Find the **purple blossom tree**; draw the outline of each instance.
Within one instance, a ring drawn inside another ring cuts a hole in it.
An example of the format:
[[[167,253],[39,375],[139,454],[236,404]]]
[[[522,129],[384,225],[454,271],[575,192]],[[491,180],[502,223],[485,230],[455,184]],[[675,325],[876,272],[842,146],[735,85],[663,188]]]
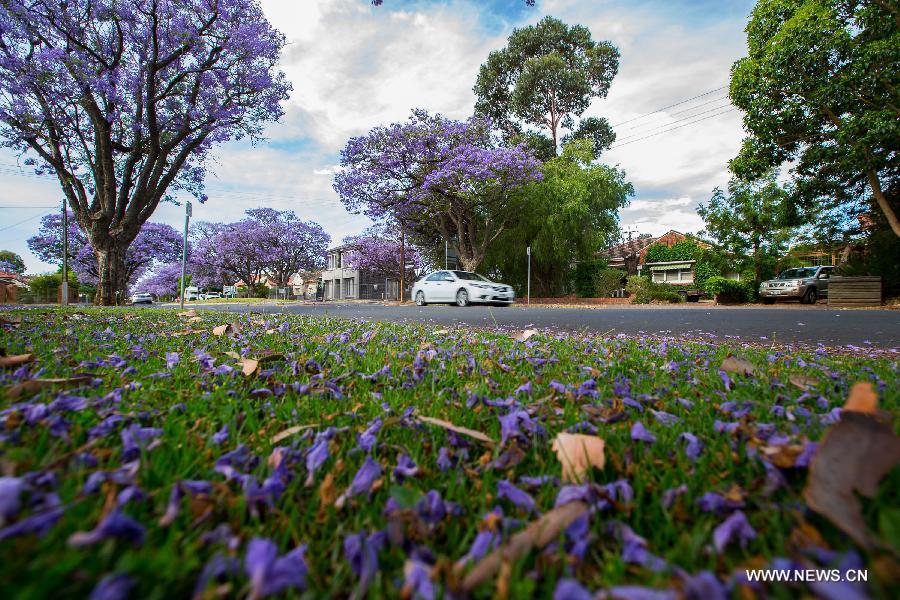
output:
[[[122,271],[127,286],[133,285],[145,272],[156,264],[176,261],[181,256],[182,237],[172,226],[153,222],[149,222],[144,224],[134,241],[128,247],[123,257]],[[69,266],[81,282],[96,285],[101,275],[96,252],[70,211],[68,220]],[[62,216],[56,212],[42,217],[39,233],[27,241],[30,250],[44,262],[61,264],[63,252],[62,233]]]
[[[180,262],[172,262],[156,266],[152,272],[148,274],[139,281],[137,285],[140,291],[150,293],[157,297],[175,296],[180,293],[181,266]]]
[[[331,238],[318,223],[311,221],[301,221],[293,211],[279,211],[269,208],[259,208],[246,211],[248,217],[261,225],[261,236],[266,256],[265,265],[265,273],[280,287],[286,287],[291,276],[302,271],[312,271],[324,267],[326,254]]]
[[[374,128],[365,136],[352,138],[341,153],[342,171],[335,176],[334,186],[344,205],[352,212],[363,212],[377,221],[395,220],[423,231],[436,231],[454,247],[464,270],[475,270],[483,259],[491,243],[516,220],[517,214],[511,207],[512,195],[524,184],[541,179],[540,163],[522,145],[511,148],[501,147],[491,135],[489,121],[478,117],[458,122],[416,108],[408,121]]]
[[[358,235],[346,237],[343,241],[348,261],[353,268],[358,269],[368,270],[382,278],[401,278],[401,243],[400,236],[395,228],[384,225],[376,225],[367,229]],[[419,250],[415,247],[407,244],[404,249],[406,268],[404,275],[404,280],[414,279],[423,274],[425,267],[425,261]]]
[[[95,302],[111,305],[127,283],[126,252],[161,201],[173,201],[177,192],[188,192],[202,201],[206,160],[212,147],[232,139],[259,139],[264,123],[282,116],[281,101],[287,98],[291,86],[276,65],[285,38],[269,24],[257,0],[132,0],[125,2],[82,0],[10,0],[0,3],[0,143],[30,157],[25,161],[41,173],[55,173],[67,200],[96,257],[99,283]]]
[[[246,218],[234,223],[225,224],[211,223],[199,223],[194,227],[191,269],[195,285],[202,285],[201,279],[238,280],[248,285],[260,282],[265,274],[278,285],[284,287],[292,275],[301,271],[314,270],[323,266],[330,238],[320,225],[311,221],[302,221],[291,211],[279,211],[267,208],[246,210]]]

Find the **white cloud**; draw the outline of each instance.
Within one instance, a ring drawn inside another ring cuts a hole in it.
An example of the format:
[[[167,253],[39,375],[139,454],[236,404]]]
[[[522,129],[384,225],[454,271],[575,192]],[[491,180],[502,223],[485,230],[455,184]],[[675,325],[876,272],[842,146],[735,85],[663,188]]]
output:
[[[261,204],[295,211],[304,218],[318,220],[336,241],[367,226],[368,218],[346,213],[331,186],[341,149],[350,136],[361,135],[375,125],[405,119],[414,106],[460,118],[470,115],[474,102],[472,88],[479,67],[491,50],[501,48],[515,23],[495,22],[494,33],[487,33],[479,0],[452,0],[392,8],[390,2],[376,9],[366,0],[261,0],[267,16],[288,38],[281,65],[295,87],[283,119],[266,130],[271,142],[253,148],[239,142],[218,148],[208,181],[210,202],[195,208],[195,219],[224,221],[240,218],[244,210]],[[523,15],[531,23],[548,14],[590,27],[595,39],[610,39],[622,52],[620,71],[606,100],[596,102],[587,114],[600,114],[616,124],[727,83],[730,64],[743,54],[744,14],[733,14],[699,24],[657,8],[667,5],[661,0],[657,4],[587,0],[545,0]],[[603,159],[624,169],[637,190],[633,203],[621,213],[623,225],[636,225],[642,232],[661,233],[670,228],[689,231],[703,227],[693,210],[717,186],[727,183],[726,163],[736,152],[741,138],[740,113],[734,112],[614,149]],[[16,200],[53,205],[61,197],[54,183],[0,173],[3,206]],[[620,144],[664,129],[695,112],[675,114],[691,104],[619,126]],[[183,208],[164,204],[153,219],[182,227]],[[36,221],[8,231],[22,242],[0,243],[25,252],[24,239],[37,228]],[[28,253],[29,269],[46,268]],[[0,220],[12,222],[13,214],[2,210]],[[728,103],[724,100],[701,107],[696,112]],[[0,162],[10,164],[10,155],[0,153]],[[723,95],[723,90],[696,103]]]

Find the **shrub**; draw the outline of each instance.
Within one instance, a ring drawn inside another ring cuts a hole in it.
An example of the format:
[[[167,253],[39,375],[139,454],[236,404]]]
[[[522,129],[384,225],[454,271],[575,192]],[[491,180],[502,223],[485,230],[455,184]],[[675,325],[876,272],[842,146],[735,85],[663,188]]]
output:
[[[673,245],[670,249],[669,256],[671,261],[684,260],[695,260],[699,257],[701,250],[699,246],[692,240],[683,240]]]
[[[704,258],[700,258],[695,265],[694,285],[700,289],[704,289],[705,282],[712,277],[719,276],[721,275],[721,271],[710,262]]]
[[[626,290],[633,296],[631,304],[648,304],[652,302],[656,302],[677,303],[683,301],[678,293],[672,289],[669,285],[652,282],[649,278],[641,276],[632,276],[627,279]]]
[[[611,297],[614,291],[622,288],[625,277],[623,271],[619,269],[607,269],[609,268],[593,272],[593,290],[595,297]]]
[[[595,274],[600,272],[606,270],[607,265],[606,261],[597,259],[579,262],[575,267],[574,272],[574,288],[577,296],[582,297],[594,297],[596,292],[595,287]]]
[[[749,301],[752,296],[752,292],[749,285],[745,282],[728,279],[720,276],[715,276],[710,278],[705,282],[704,290],[709,295],[715,298],[718,302],[727,303],[741,303]]]
[[[252,293],[252,297],[257,298],[268,298],[269,293],[269,289],[266,285],[261,283],[258,283],[253,286]]]
[[[652,244],[647,248],[644,261],[647,263],[660,262],[668,262],[673,260],[671,250],[669,247],[662,244]]]

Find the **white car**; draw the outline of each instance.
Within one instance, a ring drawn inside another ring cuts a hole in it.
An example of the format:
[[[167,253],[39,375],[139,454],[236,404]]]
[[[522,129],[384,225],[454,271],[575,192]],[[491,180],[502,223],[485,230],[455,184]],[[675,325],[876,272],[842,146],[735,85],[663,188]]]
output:
[[[492,281],[476,273],[463,271],[440,270],[429,274],[417,281],[412,287],[412,296],[418,306],[423,306],[429,303],[454,303],[459,306],[466,306],[473,303],[487,303],[508,306],[514,302],[514,291],[510,286]]]
[[[207,292],[199,295],[199,299],[201,300],[205,300],[221,298],[222,296],[220,293],[216,292]]]
[[[135,293],[129,299],[131,304],[138,304],[143,303],[152,304],[153,300],[152,295],[148,293]]]

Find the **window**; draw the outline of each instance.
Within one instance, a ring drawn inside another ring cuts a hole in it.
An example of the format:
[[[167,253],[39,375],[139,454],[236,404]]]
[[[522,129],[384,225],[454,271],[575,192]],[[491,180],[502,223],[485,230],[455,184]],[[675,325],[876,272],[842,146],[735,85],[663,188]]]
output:
[[[489,282],[490,281],[477,273],[461,271],[453,271],[457,278],[462,279],[460,280]]]
[[[427,277],[426,281],[432,282],[439,281],[443,281],[444,279],[445,272],[441,271],[432,274]]]
[[[344,281],[344,298],[352,298],[354,295],[354,278],[345,278]]]

